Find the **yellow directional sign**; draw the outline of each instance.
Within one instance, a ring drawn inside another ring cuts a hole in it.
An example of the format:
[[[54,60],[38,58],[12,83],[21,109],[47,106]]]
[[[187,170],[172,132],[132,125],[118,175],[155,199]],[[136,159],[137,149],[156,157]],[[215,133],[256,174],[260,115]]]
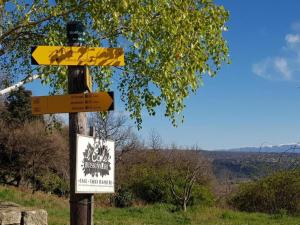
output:
[[[65,65],[94,66],[125,66],[124,57],[124,50],[121,48],[108,48],[76,46],[36,46],[31,49],[32,55],[31,59],[33,64],[38,65]]]
[[[55,96],[39,96],[31,97],[32,114],[36,115],[43,114],[66,113],[79,112],[83,112],[104,111],[113,110],[114,106],[114,102],[113,92],[99,92],[97,93],[85,93],[65,95]]]

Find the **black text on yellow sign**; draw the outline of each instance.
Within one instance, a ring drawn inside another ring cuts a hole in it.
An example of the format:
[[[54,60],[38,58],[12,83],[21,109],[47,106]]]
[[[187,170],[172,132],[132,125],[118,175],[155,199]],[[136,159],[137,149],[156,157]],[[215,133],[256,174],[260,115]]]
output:
[[[74,65],[81,66],[125,66],[124,55],[124,48],[103,48],[99,47],[69,46],[36,46],[31,48],[31,58],[32,64],[37,65],[63,65],[70,66]]]
[[[39,96],[31,97],[32,114],[36,115],[47,114],[61,113],[84,112],[103,112],[107,111],[114,110],[114,97],[113,92],[100,92],[96,93],[85,93],[65,95],[55,96]]]

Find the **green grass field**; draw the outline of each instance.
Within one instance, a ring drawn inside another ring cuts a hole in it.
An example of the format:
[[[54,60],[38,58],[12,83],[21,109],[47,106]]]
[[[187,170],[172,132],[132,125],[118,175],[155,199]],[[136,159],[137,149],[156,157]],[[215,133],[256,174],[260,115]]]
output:
[[[114,208],[96,208],[94,215],[94,224],[97,225],[177,225],[181,224],[204,225],[300,225],[300,217],[291,217],[284,215],[270,215],[259,213],[249,213],[239,212],[213,207],[190,207],[186,213],[180,211],[172,212],[172,206],[159,204],[142,207],[135,207],[122,209]],[[26,206],[46,209],[48,213],[48,219],[49,225],[65,225],[69,224],[69,211],[68,200],[41,193],[36,193],[33,195],[26,191],[21,191],[15,188],[0,186],[0,201],[11,201]]]

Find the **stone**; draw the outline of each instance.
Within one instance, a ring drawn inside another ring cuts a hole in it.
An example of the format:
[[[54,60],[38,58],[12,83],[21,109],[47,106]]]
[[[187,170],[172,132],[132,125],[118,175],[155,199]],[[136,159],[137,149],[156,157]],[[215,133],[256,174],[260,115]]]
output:
[[[22,211],[22,216],[21,225],[47,225],[47,212],[44,210],[40,209],[28,210],[30,209],[26,209]]]
[[[21,219],[21,210],[20,205],[10,202],[0,202],[0,225],[20,225]]]
[[[45,210],[39,209],[32,209],[23,207],[15,203],[9,202],[0,202],[0,225],[47,225],[47,213]]]

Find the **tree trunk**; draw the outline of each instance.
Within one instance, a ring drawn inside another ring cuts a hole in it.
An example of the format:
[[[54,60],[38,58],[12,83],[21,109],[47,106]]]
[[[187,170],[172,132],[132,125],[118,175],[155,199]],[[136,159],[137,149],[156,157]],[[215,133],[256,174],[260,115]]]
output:
[[[184,212],[186,212],[187,206],[187,201],[185,200],[183,200],[183,206],[182,207]]]
[[[17,175],[16,180],[16,187],[19,187],[22,179],[22,176],[21,175]]]

